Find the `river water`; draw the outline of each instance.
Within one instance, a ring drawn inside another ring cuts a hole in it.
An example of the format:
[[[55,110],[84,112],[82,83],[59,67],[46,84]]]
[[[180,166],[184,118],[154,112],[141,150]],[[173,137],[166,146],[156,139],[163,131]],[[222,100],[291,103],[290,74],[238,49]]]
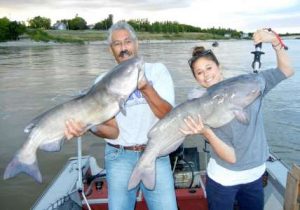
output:
[[[27,41],[0,43],[0,144],[0,174],[2,175],[7,164],[26,139],[26,134],[22,131],[34,117],[56,105],[72,98],[91,85],[96,76],[114,67],[115,63],[107,48],[105,43],[95,42],[84,45],[56,44],[46,44]],[[283,82],[268,94],[264,102],[265,123],[270,146],[275,153],[290,166],[294,163],[300,164],[300,144],[299,140],[300,132],[300,76],[297,72],[299,68],[300,52],[300,40],[285,40],[290,49],[288,51],[297,73],[293,77]],[[39,166],[43,177],[43,184],[38,184],[26,175],[22,174],[13,179],[4,181],[0,178],[0,193],[1,209],[29,209],[62,167],[68,158],[76,155],[76,141],[67,141],[63,146],[62,151],[53,153],[38,151]],[[177,42],[165,41],[163,42],[144,42],[140,44],[140,53],[146,62],[162,62],[167,66],[174,80],[176,95],[176,102],[179,103],[184,101],[189,90],[197,85],[188,67],[187,62],[192,50],[195,45],[211,46],[212,42],[208,41],[195,41]],[[251,72],[251,64],[254,56],[249,52],[254,50],[252,42],[248,40],[241,41],[221,41],[218,47],[213,49],[219,60],[226,77]],[[90,134],[83,138],[83,153],[96,156],[100,165],[103,164],[103,140],[95,138]],[[270,46],[263,45],[262,70],[276,65],[275,54]]]

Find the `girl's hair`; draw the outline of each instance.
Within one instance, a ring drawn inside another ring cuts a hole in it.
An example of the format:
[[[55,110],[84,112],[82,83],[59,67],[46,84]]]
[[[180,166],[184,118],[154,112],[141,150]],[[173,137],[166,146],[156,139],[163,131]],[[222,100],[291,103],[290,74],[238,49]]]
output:
[[[195,61],[202,57],[206,57],[205,58],[212,61],[216,63],[217,66],[219,66],[219,62],[215,55],[214,55],[213,51],[209,49],[207,50],[202,46],[197,46],[193,48],[192,56],[188,61],[190,67],[194,76],[195,76],[193,69],[193,65]]]
[[[125,21],[118,21],[118,22],[114,24],[109,28],[108,32],[108,36],[107,38],[108,44],[111,44],[112,42],[112,33],[117,30],[127,30],[129,32],[130,36],[130,38],[134,41],[138,40],[137,39],[136,33],[135,32],[132,26],[130,25]]]

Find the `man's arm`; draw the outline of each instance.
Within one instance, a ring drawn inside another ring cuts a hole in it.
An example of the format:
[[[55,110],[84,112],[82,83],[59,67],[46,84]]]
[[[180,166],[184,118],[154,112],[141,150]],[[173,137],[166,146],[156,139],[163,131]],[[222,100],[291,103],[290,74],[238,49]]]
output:
[[[143,95],[155,116],[160,119],[164,117],[173,107],[174,101],[174,88],[172,79],[167,69],[164,65],[159,63],[149,65],[150,71],[157,72],[153,74],[156,79],[153,85],[148,81],[145,75],[138,83],[138,88]]]
[[[166,100],[162,99],[153,87],[152,85],[151,85],[146,81],[140,89],[140,90],[145,98],[151,109],[155,115],[157,117],[160,119],[164,117],[172,108],[172,105],[167,102]]]
[[[115,117],[107,121],[106,122],[99,125],[97,125],[91,128],[90,131],[95,135],[99,137],[111,139],[116,139],[119,135],[119,130],[117,122],[115,118]]]

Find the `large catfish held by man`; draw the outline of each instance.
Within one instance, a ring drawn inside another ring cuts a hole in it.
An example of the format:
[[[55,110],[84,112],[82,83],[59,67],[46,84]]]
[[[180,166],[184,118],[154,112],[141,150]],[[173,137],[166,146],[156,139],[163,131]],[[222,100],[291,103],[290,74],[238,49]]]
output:
[[[125,115],[124,104],[129,96],[137,87],[138,82],[144,78],[144,63],[142,59],[138,57],[136,57],[121,63],[109,71],[84,94],[80,96],[55,107],[47,111],[36,118],[25,128],[25,132],[30,132],[27,140],[11,161],[6,168],[4,175],[4,180],[15,176],[21,172],[24,172],[33,177],[38,182],[42,182],[42,177],[37,163],[36,152],[38,148],[47,151],[60,151],[62,143],[65,138],[64,133],[66,120],[71,118],[76,121],[80,121],[89,126],[89,128],[95,125],[100,124],[110,119],[120,111],[122,111]]]
[[[188,129],[184,121],[184,119],[190,116],[194,118],[194,120],[198,119],[198,115],[200,115],[205,125],[214,128],[220,127],[228,123],[235,118],[243,123],[248,123],[247,115],[243,109],[253,102],[261,93],[260,92],[261,86],[264,85],[263,81],[253,74],[242,75],[225,80],[207,89],[204,95],[198,98],[187,101],[179,105],[172,110],[163,118],[156,123],[151,129],[148,134],[148,141],[146,149],[136,165],[133,171],[130,179],[128,185],[129,190],[138,185],[141,180],[147,189],[154,189],[155,185],[155,161],[157,157],[166,155],[177,149],[181,145],[185,138],[185,136],[180,130],[180,128],[187,130]]]

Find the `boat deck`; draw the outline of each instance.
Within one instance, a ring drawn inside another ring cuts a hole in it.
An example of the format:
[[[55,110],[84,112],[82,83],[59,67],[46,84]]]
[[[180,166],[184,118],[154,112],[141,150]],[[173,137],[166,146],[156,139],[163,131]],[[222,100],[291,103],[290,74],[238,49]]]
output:
[[[207,210],[208,208],[206,199],[203,191],[202,188],[195,188],[187,189],[184,188],[180,189],[176,189],[176,193],[178,208],[182,210]],[[93,210],[106,210],[108,209],[107,202],[107,187],[106,182],[104,179],[101,184],[96,183],[92,185],[91,194],[86,197],[89,204]],[[135,210],[146,210],[148,209],[144,198],[143,197],[141,192],[140,191],[137,195],[137,202]],[[88,210],[88,208],[83,200],[83,209]],[[97,186],[101,185],[101,188],[97,187]],[[86,191],[88,187],[86,186]]]

